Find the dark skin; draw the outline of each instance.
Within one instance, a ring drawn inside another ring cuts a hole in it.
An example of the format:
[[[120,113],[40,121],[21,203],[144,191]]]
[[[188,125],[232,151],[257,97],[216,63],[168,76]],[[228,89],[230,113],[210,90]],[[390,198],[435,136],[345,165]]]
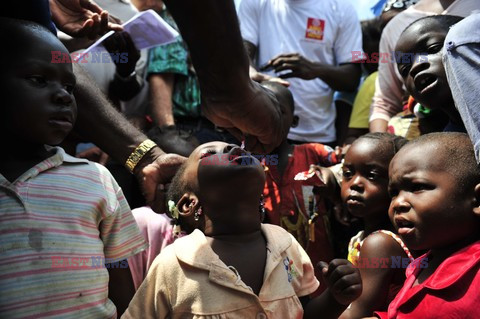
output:
[[[198,196],[187,192],[177,206],[183,215],[190,215],[201,206],[205,217],[205,234],[213,250],[225,264],[236,268],[245,284],[251,287],[254,293],[258,294],[261,290],[266,259],[266,243],[260,227],[260,215],[258,209],[258,204],[265,180],[263,169],[259,162],[255,160],[253,165],[236,165],[232,162],[224,165],[214,165],[210,164],[214,156],[241,156],[245,154],[239,147],[219,142],[213,142],[202,145],[195,150],[189,158],[184,175],[185,181],[197,189]],[[335,318],[361,293],[361,281],[357,270],[346,260],[335,260],[328,264],[322,265],[324,275],[331,288],[315,299],[309,302],[305,310],[305,318],[317,318],[320,314],[325,318]],[[247,258],[250,263],[244,263]]]
[[[51,35],[45,33],[43,39],[37,36],[27,36],[28,31],[23,31],[18,34],[29,39],[15,44],[21,47],[16,54],[16,58],[8,59],[9,63],[4,65],[1,80],[2,94],[6,107],[2,116],[1,135],[1,144],[10,152],[6,152],[0,161],[0,171],[8,180],[12,182],[29,169],[52,155],[43,144],[57,145],[66,137],[72,128],[76,118],[76,104],[73,92],[76,80],[72,70],[72,65],[68,63],[50,64],[52,49],[66,52],[65,48]]]
[[[449,155],[442,153],[442,142],[435,142],[407,146],[396,155],[390,165],[390,178],[389,191],[392,197],[389,213],[390,218],[402,239],[410,247],[417,250],[431,250],[427,268],[421,270],[415,284],[422,283],[434,272],[443,261],[453,253],[479,239],[478,230],[480,225],[479,220],[480,212],[478,205],[480,194],[480,185],[462,186],[452,172],[458,169],[444,163],[452,163],[445,159]],[[458,141],[459,145],[471,145],[466,135],[462,141]],[[470,154],[473,158],[473,149]]]
[[[415,9],[420,11],[427,12],[435,14],[440,14],[446,10],[455,0],[423,0],[415,5]],[[381,119],[376,119],[370,122],[370,132],[386,132],[388,127],[388,121]],[[412,52],[410,51],[403,51],[406,52]]]
[[[364,288],[361,296],[338,318],[357,318],[371,315],[376,310],[382,311],[387,309],[388,303],[387,299],[389,290],[391,284],[401,285],[405,279],[404,269],[396,268],[391,268],[391,256],[408,257],[398,243],[388,235],[381,233],[371,234],[378,229],[393,230],[387,213],[390,202],[388,191],[388,166],[393,154],[391,143],[380,140],[361,138],[352,144],[345,157],[343,172],[344,176],[341,191],[342,200],[351,214],[364,220],[364,236],[365,240],[360,251],[360,258],[372,261],[376,258],[389,261],[383,265],[372,265],[368,267],[360,267],[360,272]]]
[[[11,62],[4,66],[0,81],[1,92],[6,106],[2,119],[0,144],[10,151],[0,159],[0,172],[8,181],[13,182],[20,176],[35,165],[53,155],[44,145],[59,145],[73,128],[77,115],[76,101],[73,94],[76,84],[76,80],[71,63],[51,63],[51,51],[60,51],[68,55],[66,48],[48,31],[34,33],[30,30],[24,29],[19,27],[15,39],[20,39],[21,43],[12,42],[12,47],[22,48],[16,53],[16,58],[7,59]],[[109,274],[112,278],[109,282],[109,298],[116,304],[122,304],[117,299],[118,292],[132,287],[122,287],[123,282],[117,279],[125,276],[127,269],[109,269]],[[120,307],[119,312],[126,308]]]
[[[415,58],[406,57],[397,63],[398,70],[403,79],[409,93],[422,105],[432,109],[438,108],[445,112],[453,123],[459,125],[463,125],[460,116],[455,106],[442,61],[442,50],[444,41],[447,34],[444,26],[437,25],[439,22],[427,23],[424,21],[419,21],[408,28],[402,35],[397,43],[396,51],[407,52],[416,54]]]
[[[361,73],[360,64],[344,64],[337,66],[333,66],[320,63],[309,60],[298,53],[285,53],[272,58],[265,66],[267,68],[273,68],[275,72],[291,71],[278,77],[285,79],[295,77],[307,80],[319,78],[330,86],[333,90],[340,91],[353,91],[357,88]],[[247,41],[243,41],[249,55],[250,60],[252,61],[257,51],[257,46]]]
[[[227,128],[239,141],[245,137],[246,148],[257,154],[268,154],[281,143],[288,128],[282,124],[282,115],[277,102],[264,92],[258,84],[249,78],[249,59],[244,50],[235,9],[233,1],[224,1],[208,0],[199,2],[195,0],[169,0],[165,3],[177,24],[183,37],[189,48],[193,64],[198,76],[203,98],[202,111],[211,121],[219,126]],[[222,24],[222,28],[217,27]]]

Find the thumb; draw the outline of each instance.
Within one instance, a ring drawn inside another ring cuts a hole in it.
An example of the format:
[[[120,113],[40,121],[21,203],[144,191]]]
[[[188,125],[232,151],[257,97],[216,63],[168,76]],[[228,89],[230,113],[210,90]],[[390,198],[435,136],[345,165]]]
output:
[[[328,264],[326,262],[322,261],[320,261],[317,265],[318,268],[320,268],[323,276],[326,277],[328,272]]]

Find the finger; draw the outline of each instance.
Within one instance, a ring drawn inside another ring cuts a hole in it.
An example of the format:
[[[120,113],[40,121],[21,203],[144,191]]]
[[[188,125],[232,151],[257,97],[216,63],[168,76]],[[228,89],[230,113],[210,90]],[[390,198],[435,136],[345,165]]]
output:
[[[275,72],[278,72],[276,73],[283,71],[290,71],[295,72],[297,69],[297,65],[296,65],[292,63],[284,63],[275,67]]]
[[[102,151],[100,155],[99,162],[99,164],[104,165],[108,162],[109,156],[108,154]]]
[[[275,68],[280,65],[287,63],[294,63],[298,61],[299,60],[295,57],[282,57],[277,59],[276,59],[271,62],[271,66]]]
[[[278,76],[283,79],[290,78],[296,78],[300,77],[299,73],[297,72],[289,72],[291,73],[282,74]]]
[[[326,275],[328,272],[328,264],[326,262],[322,261],[320,261],[317,265],[317,267],[321,270],[322,274],[322,275],[326,276]]]
[[[335,270],[339,267],[348,263],[349,262],[343,259],[335,259],[331,261],[330,262],[328,265],[328,270],[326,274],[327,277],[330,277]]]
[[[298,56],[298,53],[283,53],[281,54],[280,54],[271,59],[270,59],[268,63],[271,64],[272,64],[273,61],[283,58],[288,58],[296,56]]]
[[[337,267],[328,275],[327,276],[327,280],[330,286],[334,285],[337,281],[342,280],[340,279],[344,277],[355,273],[356,271],[354,267],[349,265],[342,265]]]
[[[100,28],[100,17],[98,14],[94,14],[91,18],[93,21],[93,23],[88,33],[87,32],[87,37],[90,39],[94,39],[98,36]]]
[[[108,22],[108,28],[109,30],[118,31],[122,31],[124,30],[122,25],[116,23]]]
[[[80,0],[79,3],[82,8],[92,11],[92,12],[100,14],[103,11],[101,7],[97,5],[94,1],[90,0]]]
[[[244,137],[244,134],[239,129],[235,128],[228,128],[227,131],[232,135],[241,143]]]
[[[277,83],[282,85],[289,88],[290,84],[289,82],[278,77],[271,77],[268,81]]]
[[[99,31],[99,35],[102,35],[108,31],[108,29],[109,15],[107,11],[103,11],[100,16],[100,22]]]
[[[332,284],[330,288],[331,288],[333,292],[338,293],[342,292],[342,291],[346,290],[352,286],[361,284],[360,276],[356,273],[350,273],[352,274],[345,275],[340,278]]]
[[[156,189],[155,196],[154,200],[150,203],[150,207],[158,214],[162,214],[166,213],[167,209],[167,201],[166,190],[165,185],[161,184],[159,184]]]

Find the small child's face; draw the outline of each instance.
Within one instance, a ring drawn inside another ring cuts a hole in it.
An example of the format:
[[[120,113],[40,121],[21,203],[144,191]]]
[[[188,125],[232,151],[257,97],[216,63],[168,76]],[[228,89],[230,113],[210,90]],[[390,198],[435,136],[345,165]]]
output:
[[[397,65],[399,72],[403,79],[409,93],[422,105],[431,109],[440,107],[443,105],[453,105],[453,101],[442,60],[442,49],[447,33],[439,28],[419,22],[407,30],[402,35],[397,43],[395,51],[402,54],[397,60]]]
[[[32,36],[29,40],[29,49],[22,49],[9,61],[3,61],[5,68],[0,76],[0,88],[2,95],[4,108],[2,130],[8,134],[10,139],[15,139],[31,144],[43,144],[56,145],[62,142],[72,129],[76,118],[76,103],[72,92],[76,82],[71,63],[52,63],[52,51],[61,51],[64,55],[68,53],[58,40],[53,37],[38,37]]]
[[[407,246],[412,249],[417,250],[433,249],[450,245],[461,240],[470,234],[477,232],[477,224],[472,208],[473,190],[462,189],[458,182],[457,178],[443,167],[447,155],[443,154],[441,145],[414,145],[405,147],[394,157],[390,166],[390,176],[389,191],[392,199],[389,211],[390,219]]]
[[[388,185],[388,167],[391,157],[391,151],[377,140],[361,138],[354,142],[346,154],[343,169],[343,178],[341,190],[341,194],[342,200],[351,214],[357,217],[364,218],[376,217],[380,214],[385,216],[390,202],[387,189]]]
[[[233,192],[240,187],[244,187],[243,183],[252,188],[259,188],[254,186],[260,184],[262,190],[265,179],[264,171],[259,161],[237,145],[229,144],[222,142],[210,142],[199,146],[191,154],[187,162],[187,167],[185,171],[185,177],[189,183],[193,183],[201,188],[203,193],[228,193],[226,188],[230,188]],[[228,185],[232,183],[236,185]],[[219,195],[211,195],[214,197]]]

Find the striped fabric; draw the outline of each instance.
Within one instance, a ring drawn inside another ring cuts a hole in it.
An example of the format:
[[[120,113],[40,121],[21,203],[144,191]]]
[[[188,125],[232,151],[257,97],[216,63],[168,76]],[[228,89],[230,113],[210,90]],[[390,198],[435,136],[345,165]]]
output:
[[[33,167],[11,184],[0,174],[0,318],[112,318],[116,317],[116,308],[108,298],[108,271],[103,265],[104,258],[111,262],[122,260],[143,250],[146,246],[121,190],[106,168],[97,164],[68,156],[61,148],[54,148],[55,155]]]

